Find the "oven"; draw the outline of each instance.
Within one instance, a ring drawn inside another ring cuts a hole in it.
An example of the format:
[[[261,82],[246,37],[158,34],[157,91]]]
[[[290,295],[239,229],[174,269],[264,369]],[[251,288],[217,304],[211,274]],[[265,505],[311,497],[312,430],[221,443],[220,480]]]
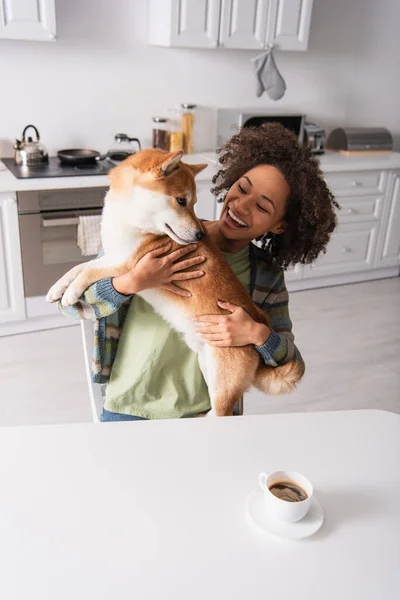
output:
[[[101,215],[105,194],[109,188],[103,187],[17,192],[22,257],[24,289],[25,297],[43,296],[54,283],[71,268],[80,263],[90,260],[91,256],[82,256],[81,251],[77,244],[77,230],[80,216]]]

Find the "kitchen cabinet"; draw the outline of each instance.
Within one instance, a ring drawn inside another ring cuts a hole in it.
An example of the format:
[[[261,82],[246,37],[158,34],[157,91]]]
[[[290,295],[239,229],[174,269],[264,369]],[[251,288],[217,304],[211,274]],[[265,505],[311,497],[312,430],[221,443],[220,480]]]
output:
[[[0,0],[0,39],[30,40],[37,41],[55,41],[56,35],[55,0]]]
[[[400,265],[400,171],[395,171],[390,174],[390,180],[388,186],[388,196],[382,221],[382,230],[377,254],[377,258],[375,266],[380,267],[390,267]]]
[[[309,277],[318,277],[330,275],[337,275],[365,270],[372,269],[374,261],[378,230],[378,223],[353,223],[340,224],[336,231],[334,232],[328,245],[326,254],[319,257],[315,263],[304,268],[304,278]]]
[[[266,44],[274,44],[275,48],[279,50],[300,51],[305,51],[308,47],[308,42],[313,0],[272,0],[269,4],[270,8],[267,21],[266,40]]]
[[[219,43],[219,47],[236,49],[240,48],[245,49],[258,49],[266,47],[267,42],[266,38],[268,10],[271,6],[268,0],[249,0],[245,2],[238,0],[223,0],[221,10]]]
[[[4,323],[10,321],[20,320],[25,318],[25,307],[21,256],[17,206],[15,194],[0,193],[0,323]]]
[[[244,49],[256,50],[266,48],[272,43],[278,50],[307,50],[313,0],[150,0],[149,11],[149,44],[177,47]]]
[[[221,0],[149,0],[149,44],[176,47],[209,48],[217,48],[219,39],[219,25]]]
[[[319,257],[315,263],[305,266],[296,266],[295,270],[287,272],[288,289],[292,291],[361,281],[398,275],[400,264],[400,170],[390,170],[371,166],[372,158],[369,163],[365,162],[365,168],[361,169],[331,172],[322,165],[326,182],[340,205],[340,209],[337,213],[338,225],[327,247],[327,252]],[[334,157],[334,162],[342,160],[346,164],[346,158]],[[376,166],[380,159],[376,158]],[[358,158],[358,165],[362,164]]]

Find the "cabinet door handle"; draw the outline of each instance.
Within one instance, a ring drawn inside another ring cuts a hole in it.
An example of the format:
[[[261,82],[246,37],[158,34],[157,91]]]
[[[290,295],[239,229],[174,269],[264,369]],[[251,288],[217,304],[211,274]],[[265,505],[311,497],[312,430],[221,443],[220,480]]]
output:
[[[363,183],[358,181],[352,181],[352,186],[363,186]]]
[[[354,214],[358,213],[358,211],[352,208],[348,208],[347,210],[347,214]]]
[[[352,252],[352,249],[347,247],[342,247],[342,253],[348,253]]]

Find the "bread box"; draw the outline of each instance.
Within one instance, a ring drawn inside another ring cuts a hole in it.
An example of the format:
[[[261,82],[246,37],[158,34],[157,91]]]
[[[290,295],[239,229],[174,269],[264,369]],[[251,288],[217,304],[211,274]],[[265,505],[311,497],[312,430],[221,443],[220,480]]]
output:
[[[327,148],[336,151],[346,154],[361,153],[388,153],[392,152],[393,142],[390,132],[385,128],[373,128],[356,127],[352,128],[336,128],[330,134],[327,141]]]

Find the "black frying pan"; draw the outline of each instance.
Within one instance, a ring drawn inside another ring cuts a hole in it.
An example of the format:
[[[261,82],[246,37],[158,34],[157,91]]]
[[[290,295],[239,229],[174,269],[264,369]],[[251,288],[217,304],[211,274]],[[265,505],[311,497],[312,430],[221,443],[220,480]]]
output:
[[[117,151],[109,152],[104,155],[102,155],[97,151],[85,149],[67,149],[56,152],[61,163],[72,165],[95,164],[99,161],[109,158],[118,162],[123,160],[132,154],[124,151]]]
[[[93,164],[97,162],[101,156],[99,152],[93,150],[81,149],[67,149],[56,152],[61,163],[65,164],[74,165],[89,164]]]

